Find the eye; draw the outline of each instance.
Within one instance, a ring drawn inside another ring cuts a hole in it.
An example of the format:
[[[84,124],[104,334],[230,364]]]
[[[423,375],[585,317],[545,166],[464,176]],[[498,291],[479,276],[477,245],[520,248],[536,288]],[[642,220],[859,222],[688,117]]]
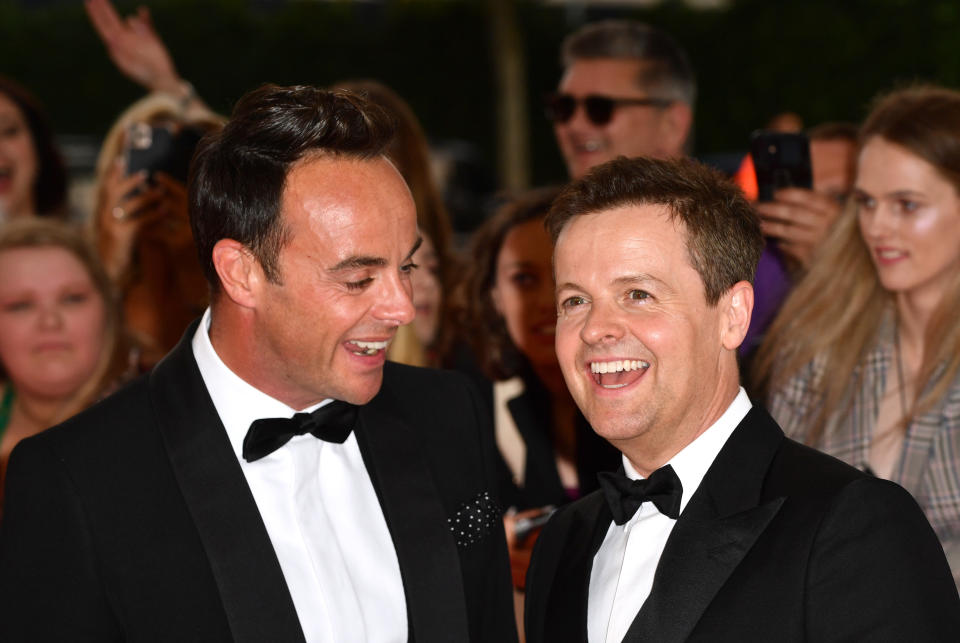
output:
[[[861,193],[857,193],[854,197],[855,202],[859,210],[873,211],[876,207],[876,200],[865,194]]]
[[[18,125],[11,126],[5,127],[0,128],[0,137],[7,138],[12,138],[18,135],[21,131],[21,127]]]
[[[509,277],[509,281],[518,288],[523,290],[535,288],[539,281],[538,276],[530,272],[514,272]]]
[[[32,302],[28,300],[14,300],[4,305],[2,309],[5,312],[13,313],[26,311],[32,308]]]
[[[919,209],[921,203],[908,199],[899,199],[897,202],[898,208],[901,212],[912,213]]]
[[[69,293],[64,295],[61,300],[63,303],[70,304],[79,304],[84,303],[89,300],[90,294],[86,292],[76,292],[74,293]]]
[[[626,294],[627,299],[635,301],[641,301],[646,300],[651,298],[651,295],[646,291],[638,289],[630,289]]]
[[[420,265],[413,262],[408,263],[400,266],[400,272],[406,274],[411,273],[421,267]]]
[[[584,297],[577,295],[566,298],[562,301],[560,305],[563,310],[571,309],[582,305],[586,303],[586,299]]]
[[[369,284],[373,282],[373,277],[368,277],[358,281],[348,282],[345,283],[346,288],[350,291],[358,291],[366,288]]]

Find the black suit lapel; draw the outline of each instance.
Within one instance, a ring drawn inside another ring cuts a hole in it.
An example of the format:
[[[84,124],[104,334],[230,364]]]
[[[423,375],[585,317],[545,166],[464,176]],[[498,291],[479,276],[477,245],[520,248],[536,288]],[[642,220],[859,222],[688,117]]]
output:
[[[739,425],[718,455],[671,533],[656,571],[651,593],[624,638],[625,643],[656,640],[660,643],[680,642],[687,639],[711,601],[779,510],[784,501],[781,496],[760,504],[762,485],[768,468],[783,438],[782,432],[764,411],[754,407]]]
[[[304,635],[272,544],[223,426],[206,389],[192,353],[191,341],[197,325],[194,321],[176,348],[158,364],[150,376],[151,398],[174,473],[192,516],[218,586],[233,638],[236,642],[304,641]]]
[[[545,612],[550,617],[543,625],[543,641],[587,640],[587,612],[589,588],[593,559],[603,540],[612,521],[608,506],[601,493],[594,493],[573,509],[568,535],[562,551],[558,556],[551,557],[558,566],[556,574],[551,584]]]
[[[402,577],[413,638],[423,641],[467,641],[469,637],[462,577],[457,549],[448,526],[448,517],[440,500],[440,495],[423,454],[418,435],[407,425],[373,404],[361,408],[356,431],[363,458],[375,487],[395,546]],[[381,401],[390,394],[381,392]]]

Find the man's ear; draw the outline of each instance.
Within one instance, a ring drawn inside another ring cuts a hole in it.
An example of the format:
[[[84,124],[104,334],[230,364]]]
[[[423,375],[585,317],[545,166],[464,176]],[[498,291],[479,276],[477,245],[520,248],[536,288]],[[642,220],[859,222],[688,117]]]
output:
[[[255,308],[259,286],[264,279],[260,264],[247,247],[241,243],[232,239],[221,239],[215,245],[212,252],[212,260],[220,281],[222,292],[237,305],[247,308]]]
[[[722,296],[718,305],[723,307],[721,318],[721,344],[728,350],[736,350],[745,339],[752,315],[754,300],[754,293],[752,285],[744,280],[735,284]]]
[[[662,151],[665,156],[683,156],[685,152],[685,146],[691,130],[693,119],[693,112],[691,106],[681,101],[675,101],[665,109],[661,123],[661,133]]]

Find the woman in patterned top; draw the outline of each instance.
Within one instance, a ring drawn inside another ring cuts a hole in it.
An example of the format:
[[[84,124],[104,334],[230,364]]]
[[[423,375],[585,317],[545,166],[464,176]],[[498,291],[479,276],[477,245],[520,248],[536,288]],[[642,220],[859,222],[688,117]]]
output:
[[[787,434],[870,472],[901,484],[915,496],[941,540],[955,576],[960,583],[960,323],[960,148],[960,92],[927,85],[896,91],[880,100],[862,127],[855,194],[849,213],[840,219],[805,278],[797,285],[771,328],[755,363],[754,378],[767,394],[770,410]]]

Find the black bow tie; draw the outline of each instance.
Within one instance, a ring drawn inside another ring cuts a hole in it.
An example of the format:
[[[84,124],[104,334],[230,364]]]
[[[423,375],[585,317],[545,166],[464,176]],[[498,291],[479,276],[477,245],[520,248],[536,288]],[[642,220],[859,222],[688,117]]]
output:
[[[616,524],[622,525],[632,518],[643,502],[651,501],[663,515],[677,520],[680,512],[682,493],[682,484],[672,467],[668,464],[653,472],[648,478],[641,480],[631,480],[620,472],[602,472],[597,474],[599,482]]]
[[[249,462],[258,460],[270,454],[284,445],[295,436],[310,433],[321,440],[341,444],[347,439],[355,423],[358,407],[346,402],[336,400],[317,409],[311,413],[296,413],[292,418],[269,418],[255,420],[250,426],[244,439],[242,452],[243,458]]]

